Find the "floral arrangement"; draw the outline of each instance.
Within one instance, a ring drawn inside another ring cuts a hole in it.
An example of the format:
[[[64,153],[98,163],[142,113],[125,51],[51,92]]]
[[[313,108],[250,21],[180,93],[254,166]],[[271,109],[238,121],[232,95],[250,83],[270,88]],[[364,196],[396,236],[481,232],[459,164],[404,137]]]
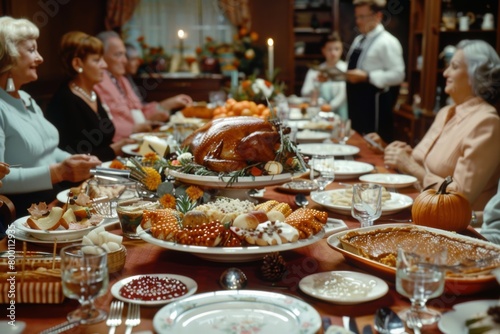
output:
[[[283,93],[285,88],[284,83],[276,84],[261,78],[257,78],[254,74],[245,80],[242,80],[233,95],[236,100],[239,101],[247,100],[264,103],[271,100],[276,96],[281,93]]]
[[[205,38],[205,43],[196,49],[196,53],[199,61],[202,65],[208,60],[217,61],[221,71],[230,71],[237,70],[248,75],[257,74],[263,69],[263,63],[264,53],[263,49],[255,44],[258,39],[258,33],[249,31],[245,28],[239,28],[233,39],[232,43],[219,43],[209,36]]]
[[[145,40],[144,36],[139,36],[137,40],[142,50],[142,57],[143,61],[140,67],[139,71],[146,72],[168,72],[171,57],[172,56],[166,53],[162,46],[153,47],[147,44]]]

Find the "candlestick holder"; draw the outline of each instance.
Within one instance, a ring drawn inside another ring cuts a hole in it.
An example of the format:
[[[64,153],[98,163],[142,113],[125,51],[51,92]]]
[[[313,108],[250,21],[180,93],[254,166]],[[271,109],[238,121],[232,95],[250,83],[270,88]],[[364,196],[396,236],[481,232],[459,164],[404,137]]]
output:
[[[177,69],[177,72],[190,72],[190,67],[186,60],[184,56],[184,51],[183,40],[181,37],[179,47],[179,65]]]

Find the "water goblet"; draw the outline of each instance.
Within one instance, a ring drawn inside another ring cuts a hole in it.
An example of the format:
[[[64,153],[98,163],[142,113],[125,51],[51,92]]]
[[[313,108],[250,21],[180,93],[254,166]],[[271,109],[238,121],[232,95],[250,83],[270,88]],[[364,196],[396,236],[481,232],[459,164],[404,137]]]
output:
[[[334,125],[332,132],[332,139],[342,145],[345,145],[348,139],[351,137],[352,133],[351,124],[351,120],[349,119],[342,119],[341,118],[340,123]]]
[[[318,185],[319,191],[324,191],[327,185],[333,182],[335,178],[335,172],[334,167],[335,159],[333,155],[314,155],[311,160],[311,171],[310,175],[312,180]],[[315,177],[316,172],[319,174]]]
[[[105,311],[95,307],[94,302],[95,298],[106,293],[109,281],[107,263],[107,253],[103,247],[91,245],[71,245],[61,249],[61,271],[63,291],[68,298],[77,299],[80,303],[80,307],[76,310],[69,313],[67,317],[69,321],[78,321],[82,324],[91,324],[99,322],[105,319],[107,315]]]
[[[404,296],[409,298],[411,302],[411,307],[401,312],[400,317],[405,321],[410,313],[417,317],[423,325],[430,325],[436,323],[440,318],[441,314],[437,311],[429,309],[425,306],[428,300],[439,296],[443,293],[445,280],[445,271],[443,266],[446,262],[447,255],[447,251],[446,247],[438,245],[428,246],[430,245],[421,245],[410,250],[398,249],[396,277],[396,288],[397,292]]]
[[[366,183],[353,184],[353,189],[351,215],[359,221],[362,227],[372,226],[373,222],[381,216],[382,209],[382,205],[381,201],[382,197],[382,189],[381,185]]]

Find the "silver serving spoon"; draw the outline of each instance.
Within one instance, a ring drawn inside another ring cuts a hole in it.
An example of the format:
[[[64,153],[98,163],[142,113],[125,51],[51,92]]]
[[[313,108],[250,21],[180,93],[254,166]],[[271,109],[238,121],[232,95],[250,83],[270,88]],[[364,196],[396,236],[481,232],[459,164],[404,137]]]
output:
[[[300,207],[306,207],[309,203],[309,202],[304,194],[300,193],[295,196],[295,204]]]
[[[225,270],[221,275],[219,279],[219,282],[222,287],[227,290],[237,290],[244,289],[247,284],[247,277],[243,271],[234,267],[232,267]]]
[[[405,325],[401,319],[392,309],[385,307],[386,308],[381,308],[376,311],[375,316],[374,322],[374,326],[377,331],[382,334],[401,334],[405,333]]]

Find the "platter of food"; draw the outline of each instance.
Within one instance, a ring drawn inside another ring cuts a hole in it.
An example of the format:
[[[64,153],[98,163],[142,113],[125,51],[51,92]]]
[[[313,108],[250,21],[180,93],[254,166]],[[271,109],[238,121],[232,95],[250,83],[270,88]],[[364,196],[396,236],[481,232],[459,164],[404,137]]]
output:
[[[486,318],[486,314],[489,308],[498,305],[498,300],[476,300],[455,305],[452,311],[444,313],[438,323],[438,327],[444,334],[468,334],[473,329],[466,326],[466,321],[473,319],[478,315],[481,315]],[[500,330],[500,324],[489,321],[491,322],[485,324],[485,319],[480,323],[471,327],[477,327],[477,325],[484,326],[491,326],[492,328],[486,333],[498,333]],[[496,331],[493,327],[496,327]]]
[[[30,227],[27,222],[30,216],[26,216],[19,218],[13,222],[15,228],[22,232],[31,236],[39,240],[54,242],[55,240],[63,242],[67,242],[76,240],[80,239],[89,232],[102,224],[104,220],[101,219],[99,223],[94,224],[92,223],[87,225],[75,226],[78,224],[74,224],[67,229],[60,227],[54,230],[50,230],[36,229]]]
[[[248,176],[238,177],[235,182],[231,182],[231,176],[210,176],[189,174],[180,172],[173,170],[169,170],[169,174],[178,180],[185,183],[215,188],[241,188],[246,189],[282,184],[292,180],[293,174],[289,173],[284,173],[275,175],[261,176]]]
[[[329,143],[305,143],[303,144],[298,144],[297,147],[300,153],[307,155],[316,155],[327,154],[337,156],[351,156],[359,153],[361,151],[358,147],[350,145],[345,145]]]
[[[362,162],[346,160],[336,160],[334,163],[335,176],[335,180],[343,180],[355,178],[361,175],[365,174],[370,173],[374,170],[374,166],[371,164]]]
[[[167,304],[192,295],[197,291],[198,285],[193,279],[185,276],[173,274],[149,274],[145,275],[138,275],[125,278],[115,283],[111,288],[111,293],[115,298],[129,303],[138,304],[142,306],[157,306]],[[141,285],[140,290],[135,286]]]
[[[383,186],[387,188],[393,188],[397,189],[407,187],[412,185],[419,180],[415,177],[410,175],[398,174],[388,174],[378,173],[376,174],[369,174],[360,176],[358,180],[365,182],[378,184]]]
[[[211,247],[187,245],[174,242],[161,240],[154,237],[146,231],[138,225],[137,232],[141,239],[149,243],[171,250],[191,253],[196,256],[203,259],[215,262],[248,262],[257,260],[262,258],[266,253],[279,252],[296,249],[310,245],[322,239],[325,233],[324,230],[306,239],[300,239],[294,242],[275,245],[263,246],[221,247]]]
[[[296,139],[298,143],[320,143],[324,141],[325,139],[329,139],[331,135],[329,132],[322,131],[318,131],[306,129],[302,131],[297,132]]]
[[[169,304],[160,309],[153,318],[153,326],[156,333],[164,334],[171,333],[186,333],[193,334],[202,332],[208,334],[222,334],[232,332],[244,333],[249,332],[269,333],[310,334],[317,333],[321,326],[321,319],[319,314],[312,306],[297,298],[289,295],[272,292],[248,290],[237,290],[235,291],[217,291],[198,294]]]
[[[452,272],[448,271],[445,280],[445,292],[455,295],[467,295],[494,288],[498,286],[497,280],[491,272],[493,268],[500,266],[500,246],[486,241],[443,230],[409,224],[383,224],[335,233],[326,239],[330,247],[344,255],[347,261],[352,263],[360,268],[384,279],[394,281],[396,272],[395,265],[396,256],[398,247],[413,247],[417,244],[445,244],[448,249],[447,265],[454,265],[462,263],[469,263],[473,254],[483,257],[494,256],[488,266],[470,266],[458,267]]]
[[[347,188],[345,189],[337,189],[311,193],[311,200],[320,205],[333,212],[350,216],[351,214],[352,188]],[[410,207],[413,203],[413,199],[407,195],[391,192],[384,190],[382,200],[382,215],[390,215],[401,211]]]
[[[377,277],[362,273],[350,271],[331,271],[316,273],[302,278],[299,284],[299,288],[305,293],[313,297],[336,304],[345,305],[359,304],[380,298],[386,294],[389,289],[387,283]]]

